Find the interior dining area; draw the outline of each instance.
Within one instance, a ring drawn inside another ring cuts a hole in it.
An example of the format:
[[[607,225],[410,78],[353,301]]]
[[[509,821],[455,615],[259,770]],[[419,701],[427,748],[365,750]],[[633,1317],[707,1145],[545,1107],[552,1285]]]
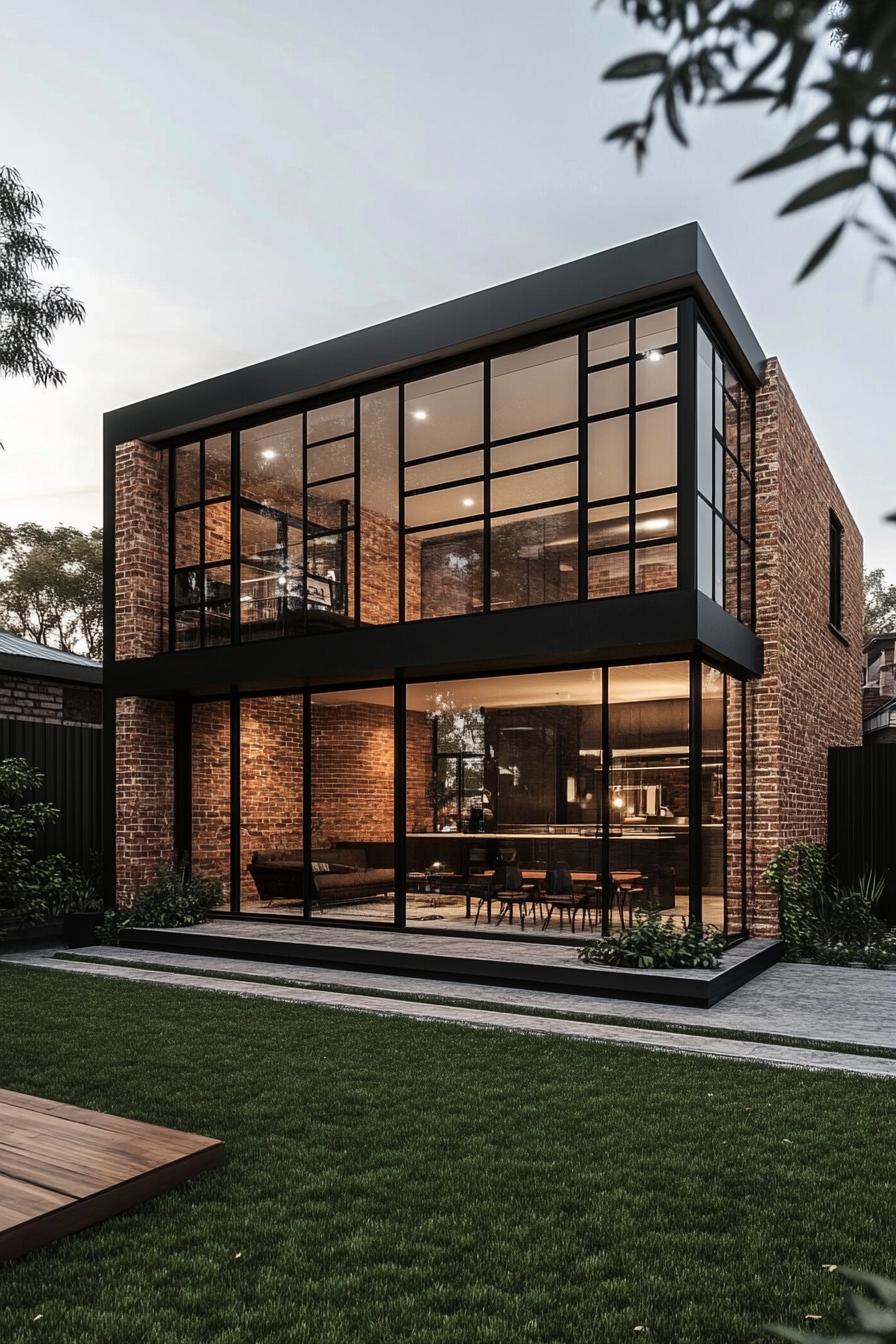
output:
[[[190,719],[191,854],[193,871],[220,882],[222,912],[475,935],[576,940],[627,928],[650,912],[669,920],[699,919],[735,935],[741,932],[745,829],[741,785],[746,744],[738,701],[742,685],[706,663],[683,659],[287,693],[244,695],[192,704]]]

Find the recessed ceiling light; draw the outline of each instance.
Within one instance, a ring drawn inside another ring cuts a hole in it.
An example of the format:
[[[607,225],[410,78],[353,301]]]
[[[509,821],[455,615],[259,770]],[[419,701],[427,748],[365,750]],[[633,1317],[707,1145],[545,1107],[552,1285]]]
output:
[[[275,459],[277,455],[276,451],[272,449],[266,449],[262,451],[261,455],[264,460],[270,460]]]
[[[416,409],[411,412],[412,418],[418,421],[425,421],[428,417],[428,412],[423,409]]]
[[[655,532],[668,529],[670,525],[670,520],[664,516],[659,518],[648,518],[644,519],[641,526],[644,531]]]
[[[663,357],[662,351],[656,349],[652,349],[644,352],[644,358],[652,362],[659,362]]]
[[[464,507],[469,508],[474,507],[476,501],[471,497],[466,497],[462,499],[462,503]]]

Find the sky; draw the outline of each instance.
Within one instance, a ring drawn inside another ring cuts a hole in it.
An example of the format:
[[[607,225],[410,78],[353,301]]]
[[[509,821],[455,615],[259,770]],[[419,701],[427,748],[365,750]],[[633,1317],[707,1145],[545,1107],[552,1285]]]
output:
[[[865,537],[866,565],[896,573],[896,525],[882,521],[896,506],[893,397],[893,285],[860,240],[848,241],[825,268],[797,288],[792,279],[838,208],[824,206],[778,221],[777,207],[807,179],[800,172],[735,186],[737,172],[782,142],[792,123],[742,108],[693,113],[691,149],[681,149],[662,131],[640,176],[628,155],[603,141],[606,130],[640,110],[645,94],[638,85],[604,85],[599,74],[610,62],[657,43],[606,3],[596,11],[591,0],[258,0],[156,0],[153,5],[122,5],[119,0],[6,0],[0,67],[0,160],[15,166],[44,199],[47,237],[62,256],[56,277],[87,304],[86,325],[60,331],[52,350],[68,381],[60,391],[0,380],[0,519],[93,526],[101,521],[101,417],[105,410],[695,219],[700,222],[766,353],[779,358]]]

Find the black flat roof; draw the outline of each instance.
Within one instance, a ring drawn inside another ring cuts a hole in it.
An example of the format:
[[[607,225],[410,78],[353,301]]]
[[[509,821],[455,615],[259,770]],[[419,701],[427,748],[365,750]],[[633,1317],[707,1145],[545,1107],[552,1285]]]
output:
[[[413,366],[474,351],[496,341],[508,340],[679,290],[693,290],[745,366],[759,379],[765,356],[698,223],[684,225],[289,353],[109,412],[103,419],[106,445],[137,439],[156,441],[203,426],[254,413],[365,381],[389,377]]]

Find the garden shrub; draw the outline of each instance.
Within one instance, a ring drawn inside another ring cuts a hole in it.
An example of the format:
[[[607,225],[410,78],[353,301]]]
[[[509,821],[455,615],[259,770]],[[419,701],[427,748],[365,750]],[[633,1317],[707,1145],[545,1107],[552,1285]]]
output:
[[[145,927],[168,928],[189,926],[201,922],[211,907],[219,903],[222,897],[222,889],[219,880],[188,876],[184,866],[159,865],[155,880],[143,889],[130,907],[108,911],[98,932],[99,942],[117,944],[122,929],[129,927]]]
[[[838,878],[822,844],[805,843],[779,850],[763,876],[778,896],[781,933],[787,960],[809,959],[828,965],[842,966],[858,962],[874,968],[882,968],[896,961],[896,940],[878,916],[885,879],[867,870],[858,881],[847,883]]]
[[[579,949],[579,958],[587,962],[615,966],[659,969],[686,968],[716,969],[726,945],[726,937],[719,929],[696,922],[686,922],[682,925],[663,918],[658,908],[635,914],[633,925],[629,929],[589,942]]]
[[[10,757],[0,762],[0,924],[22,927],[57,918],[68,910],[100,907],[99,895],[91,881],[77,866],[60,853],[37,859],[34,854],[34,844],[44,827],[58,818],[60,809],[46,802],[28,800],[29,796],[42,787],[45,777],[24,758]]]

